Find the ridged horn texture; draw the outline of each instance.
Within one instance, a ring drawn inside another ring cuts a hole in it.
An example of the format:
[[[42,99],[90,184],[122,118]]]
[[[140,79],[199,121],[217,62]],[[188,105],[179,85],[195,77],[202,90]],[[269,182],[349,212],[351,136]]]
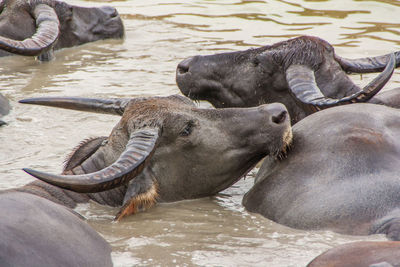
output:
[[[383,72],[361,90],[351,95],[338,99],[329,98],[324,96],[318,86],[315,80],[314,71],[308,67],[303,65],[293,65],[288,68],[286,72],[286,78],[292,93],[293,93],[298,100],[304,104],[309,105],[318,110],[338,105],[360,102],[365,102],[379,92],[390,78],[394,70],[395,64],[395,57],[392,53]],[[353,84],[353,86],[359,87]]]
[[[40,98],[31,98],[20,100],[19,103],[28,104],[32,104],[48,106],[74,110],[108,114],[117,115],[123,115],[125,108],[128,103],[130,99],[105,99],[91,98],[69,97],[42,97]]]
[[[120,186],[127,183],[143,171],[144,168],[148,163],[155,150],[159,134],[159,128],[149,128],[136,131],[131,135],[124,151],[116,161],[111,165],[99,171],[91,173],[79,175],[54,175],[30,169],[23,169],[24,171],[37,178],[50,184],[66,189],[81,193],[94,193],[109,190]]]
[[[352,73],[369,73],[382,71],[385,67],[386,63],[392,54],[387,54],[381,56],[373,57],[369,57],[354,59],[350,59],[342,58],[336,55],[335,57],[337,62],[339,63],[344,71]],[[400,66],[400,51],[396,51],[398,52],[394,52],[396,62],[395,65],[396,68]]]
[[[36,33],[31,37],[21,41],[19,41],[0,36],[0,48],[8,52],[26,56],[37,56],[51,48],[58,38],[60,31],[59,29],[60,25],[57,14],[53,8],[47,5],[43,4],[38,4],[34,9],[32,14],[36,22],[37,27],[36,29]]]

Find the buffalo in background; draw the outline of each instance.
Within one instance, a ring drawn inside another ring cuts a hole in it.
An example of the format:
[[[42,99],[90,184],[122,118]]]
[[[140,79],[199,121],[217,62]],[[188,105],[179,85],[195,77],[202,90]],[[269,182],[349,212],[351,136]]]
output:
[[[0,2],[0,50],[0,56],[5,56],[13,54],[28,56],[37,56],[39,60],[47,61],[53,58],[53,50],[61,49],[99,40],[110,38],[123,38],[124,34],[124,29],[122,21],[116,9],[110,6],[98,7],[81,7],[68,4],[64,2],[53,0],[39,0],[33,1],[5,0]]]

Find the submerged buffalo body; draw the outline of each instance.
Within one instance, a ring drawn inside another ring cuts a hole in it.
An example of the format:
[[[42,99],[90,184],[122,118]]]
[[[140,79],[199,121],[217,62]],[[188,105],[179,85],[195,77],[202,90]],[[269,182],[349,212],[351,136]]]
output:
[[[118,13],[115,8],[107,6],[101,7],[81,7],[70,5],[64,2],[53,0],[38,0],[34,1],[20,0],[5,0],[0,2],[0,50],[0,56],[15,54],[30,56],[37,56],[42,60],[48,60],[52,58],[53,49],[58,49],[75,46],[89,42],[110,38],[122,38],[124,35],[124,29],[122,21]]]
[[[330,249],[319,256],[307,265],[307,267],[327,267],[325,266],[334,267],[391,267],[400,266],[400,242],[396,241],[387,241],[383,242],[355,242],[343,245]]]
[[[42,180],[68,190],[63,190],[40,181],[29,184],[20,190],[35,192],[40,186],[42,195],[46,197],[46,191],[54,190],[58,192],[50,195],[63,195],[65,202],[84,201],[91,198],[105,204],[122,207],[117,219],[149,207],[158,201],[169,202],[202,197],[215,194],[227,188],[241,178],[260,160],[266,155],[277,156],[284,152],[291,139],[290,119],[286,109],[282,104],[263,105],[255,108],[235,109],[200,109],[195,107],[191,101],[184,97],[177,96],[131,99],[115,99],[45,98],[23,100],[22,103],[40,104],[82,110],[122,115],[120,122],[115,126],[109,137],[101,137],[87,140],[76,149],[68,161],[62,175],[53,175],[29,169],[24,170]],[[90,194],[78,194],[73,191]]]
[[[102,237],[77,215],[67,208],[40,197],[25,193],[9,190],[0,192],[0,211],[3,215],[0,221],[0,266],[91,266],[112,266],[111,255],[111,247]]]
[[[243,205],[250,211],[258,213],[276,222],[295,228],[312,230],[317,229],[327,229],[346,234],[363,235],[381,233],[394,240],[400,240],[400,187],[398,166],[400,166],[400,110],[385,106],[364,103],[332,108],[311,115],[293,126],[293,145],[288,157],[280,161],[270,159],[265,160],[257,175],[255,184],[243,197]]]
[[[265,103],[279,102],[284,104],[288,109],[293,123],[318,110],[333,106],[356,102],[364,102],[370,99],[384,86],[391,76],[394,67],[400,65],[400,51],[394,54],[370,58],[364,58],[351,60],[340,57],[334,53],[334,48],[327,42],[316,37],[303,36],[272,45],[243,51],[202,56],[195,56],[184,60],[178,65],[176,73],[176,81],[182,93],[192,99],[209,101],[216,107],[246,107],[255,106]],[[364,73],[381,71],[384,70],[376,79],[362,89],[355,85],[346,74],[346,72]],[[393,94],[372,101],[379,103],[386,103],[389,99],[390,104],[400,106],[400,96],[396,96],[398,100],[393,102]]]

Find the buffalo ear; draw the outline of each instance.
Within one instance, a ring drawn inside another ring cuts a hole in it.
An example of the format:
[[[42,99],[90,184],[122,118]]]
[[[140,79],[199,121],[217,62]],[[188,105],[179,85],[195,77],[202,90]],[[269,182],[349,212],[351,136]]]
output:
[[[114,163],[103,169],[92,173],[76,175],[54,175],[30,169],[22,169],[26,172],[39,179],[56,186],[69,190],[81,193],[94,193],[109,190],[120,186],[127,183],[142,172],[149,162],[156,148],[160,129],[158,127],[154,128],[139,129],[131,134],[125,149]]]
[[[290,65],[286,72],[286,77],[291,93],[304,105],[309,108],[310,111],[315,111],[334,106],[359,102],[366,102],[382,89],[393,73],[395,66],[395,57],[392,53],[383,72],[381,73],[372,81],[361,90],[351,95],[338,99],[329,98],[323,95],[315,80],[314,70],[304,65]],[[359,87],[353,84],[352,86],[359,88]]]
[[[63,172],[63,174],[70,171],[74,168],[80,165],[87,159],[93,155],[101,146],[107,139],[107,137],[95,137],[97,138],[93,138],[87,139],[81,142],[69,155],[65,161]]]
[[[35,34],[31,37],[21,41],[19,41],[0,36],[0,48],[8,52],[26,56],[40,56],[41,54],[51,50],[58,38],[60,33],[60,23],[57,14],[53,8],[45,4],[37,4],[33,9],[32,16],[34,17],[37,27]],[[46,54],[45,56],[41,57],[41,59],[51,59],[51,51],[50,54]]]

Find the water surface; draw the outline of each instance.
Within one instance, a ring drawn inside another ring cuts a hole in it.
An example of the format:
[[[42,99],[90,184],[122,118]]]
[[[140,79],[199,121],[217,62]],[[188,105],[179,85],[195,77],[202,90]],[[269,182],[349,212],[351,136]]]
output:
[[[29,58],[15,56],[0,59],[0,92],[10,99],[13,109],[4,119],[10,124],[0,129],[0,190],[22,185],[34,180],[20,169],[28,167],[56,173],[61,171],[64,158],[82,140],[89,137],[108,135],[119,118],[112,116],[17,104],[18,100],[29,97],[48,96],[119,97],[165,95],[179,93],[175,83],[175,69],[178,62],[188,56],[240,50],[266,45],[301,35],[313,35],[321,37],[333,45],[339,55],[350,58],[381,55],[400,49],[400,2],[394,0],[370,1],[364,0],[242,1],[224,0],[214,1],[128,0],[124,1],[71,1],[76,4],[89,6],[106,4],[116,6],[123,18],[126,29],[125,41],[111,40],[98,42],[56,52],[56,59],[48,63],[41,63]],[[359,237],[340,235],[327,231],[300,231],[279,225],[260,216],[246,212],[241,205],[242,195],[252,186],[254,171],[249,177],[217,196],[202,199],[159,205],[148,211],[128,218],[119,223],[113,223],[112,219],[117,210],[92,203],[79,206],[79,210],[89,221],[113,246],[113,259],[116,266],[304,266],[313,258],[323,251],[336,245],[356,240],[385,240],[382,236]],[[400,87],[400,73],[397,69],[385,89]],[[360,85],[367,84],[376,74],[351,76]]]

